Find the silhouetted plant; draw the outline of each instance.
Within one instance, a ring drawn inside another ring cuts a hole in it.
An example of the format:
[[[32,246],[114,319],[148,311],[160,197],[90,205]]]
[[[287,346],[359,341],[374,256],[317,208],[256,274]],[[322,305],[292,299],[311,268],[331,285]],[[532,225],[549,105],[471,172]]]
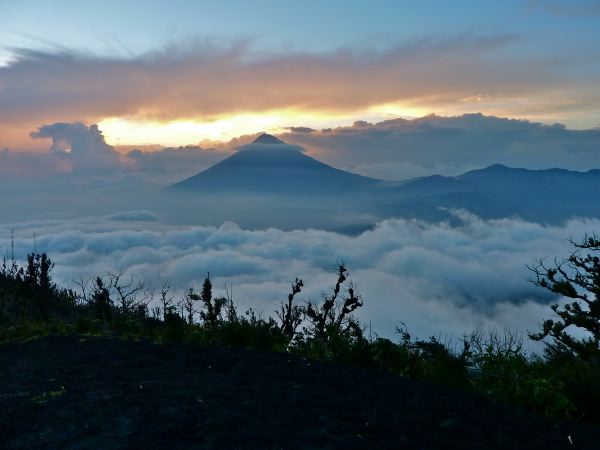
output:
[[[95,280],[90,297],[90,305],[92,309],[92,313],[95,318],[100,320],[111,321],[114,307],[113,301],[111,298],[109,288],[101,278],[97,277]]]
[[[26,267],[19,267],[14,259],[9,265],[5,258],[0,267],[0,324],[8,322],[18,323],[26,320],[30,321],[40,320],[47,321],[56,316],[62,316],[73,313],[72,308],[75,301],[75,296],[73,292],[56,286],[51,277],[51,271],[54,265],[46,254],[28,254],[26,261]]]
[[[359,324],[351,315],[355,310],[363,305],[363,304],[352,282],[351,281],[346,291],[347,295],[344,299],[340,299],[340,295],[343,285],[347,279],[348,271],[344,263],[338,264],[337,280],[332,293],[329,295],[323,294],[323,302],[319,305],[308,301],[306,309],[306,315],[311,322],[309,330],[313,337],[326,341],[333,336],[344,334],[349,334],[362,335],[362,331]]]
[[[409,375],[416,378],[425,378],[457,386],[467,385],[467,369],[462,357],[453,353],[447,344],[442,343],[437,337],[432,336],[427,340],[417,340],[410,344],[409,351],[411,355],[409,366]]]
[[[186,295],[185,294],[181,300],[181,317],[186,319],[189,326],[194,323],[194,315],[196,311],[194,306],[196,301],[200,299],[200,298],[195,292],[193,288],[190,288]]]
[[[555,314],[555,319],[549,319],[543,322],[541,332],[530,334],[531,339],[540,340],[550,337],[553,341],[547,345],[549,353],[572,352],[582,359],[600,362],[600,257],[590,253],[581,254],[581,250],[587,250],[592,252],[600,252],[600,240],[594,235],[590,236],[586,235],[581,243],[571,242],[576,248],[566,260],[555,260],[552,267],[547,267],[542,259],[535,265],[528,268],[536,275],[532,282],[538,286],[565,297],[576,300],[563,306],[554,303],[551,307]],[[586,337],[576,338],[569,331],[569,327],[574,327],[585,332]]]
[[[291,291],[288,295],[288,303],[281,303],[280,308],[276,313],[277,316],[280,321],[280,329],[286,337],[291,340],[294,336],[298,327],[304,320],[306,313],[306,308],[301,305],[294,305],[293,302],[295,296],[300,293],[303,286],[303,281],[297,277],[292,284]]]
[[[176,342],[181,341],[185,338],[186,328],[186,321],[176,313],[171,311],[168,311],[165,316],[164,323],[164,336],[165,340],[170,341]]]
[[[226,321],[228,323],[236,323],[239,321],[238,310],[237,306],[229,295],[226,299],[225,311]]]
[[[123,278],[124,274],[122,272],[114,274],[110,273],[108,275],[108,281],[109,285],[107,288],[110,294],[112,291],[115,295],[117,304],[121,313],[127,314],[140,307],[141,301],[138,294],[143,291],[143,284],[132,275],[130,275],[124,282]]]
[[[175,313],[175,306],[173,302],[174,297],[170,295],[170,282],[165,282],[162,286],[160,294],[160,304],[161,302],[163,320],[165,319],[167,314],[171,313]]]
[[[218,297],[213,300],[212,295],[212,283],[210,280],[210,274],[208,274],[204,281],[201,293],[199,297],[195,293],[191,293],[193,300],[201,300],[203,305],[203,310],[200,311],[200,316],[204,322],[214,326],[221,320],[221,313],[223,308],[227,302],[227,298],[223,297]]]

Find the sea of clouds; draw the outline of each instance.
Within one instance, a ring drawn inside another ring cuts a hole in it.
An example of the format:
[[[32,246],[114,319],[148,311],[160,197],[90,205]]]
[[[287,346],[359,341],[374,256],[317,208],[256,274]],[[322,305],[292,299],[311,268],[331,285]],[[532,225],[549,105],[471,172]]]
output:
[[[72,287],[75,281],[110,272],[125,272],[141,279],[148,287],[159,288],[165,280],[170,282],[174,292],[178,297],[191,287],[199,287],[209,271],[217,295],[232,287],[234,298],[243,312],[251,306],[267,315],[272,314],[278,303],[287,297],[291,280],[301,277],[306,285],[298,301],[316,300],[334,284],[336,265],[340,260],[345,263],[364,300],[359,317],[381,336],[396,338],[395,328],[403,321],[414,336],[425,337],[433,335],[446,339],[458,339],[466,332],[481,328],[510,329],[521,333],[536,330],[541,320],[549,316],[549,305],[558,300],[528,281],[532,273],[525,267],[540,258],[565,257],[571,250],[570,237],[577,239],[600,228],[600,220],[573,219],[562,226],[546,226],[517,219],[483,220],[463,211],[453,212],[461,220],[458,226],[441,223],[433,224],[415,220],[392,219],[378,223],[373,229],[354,236],[313,229],[286,231],[276,229],[246,230],[229,221],[219,227],[167,225],[149,211],[129,211],[100,218],[28,222],[1,226],[0,231],[0,251],[9,256],[13,228],[15,256],[20,259],[33,250],[48,253],[56,264],[53,275],[60,285]]]

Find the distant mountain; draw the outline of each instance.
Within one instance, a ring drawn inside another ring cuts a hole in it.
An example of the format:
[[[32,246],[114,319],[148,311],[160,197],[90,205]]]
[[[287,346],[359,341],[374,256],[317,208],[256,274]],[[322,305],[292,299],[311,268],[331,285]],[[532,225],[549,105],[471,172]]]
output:
[[[415,211],[415,216],[440,216],[440,208],[456,208],[465,209],[484,218],[497,218],[517,216],[530,220],[541,222],[553,222],[562,221],[575,216],[586,217],[600,217],[600,203],[597,199],[597,194],[600,190],[600,170],[593,170],[582,172],[559,169],[535,170],[512,168],[497,164],[481,169],[471,171],[456,177],[445,177],[437,175],[412,180],[392,188],[385,194],[386,202],[398,215],[405,215]]]
[[[312,193],[331,194],[350,193],[372,188],[380,184],[378,180],[350,173],[327,165],[304,154],[300,146],[289,145],[270,134],[263,134],[253,142],[241,148],[238,152],[206,170],[171,186],[168,190],[177,190],[194,191],[199,193],[210,192],[228,193],[233,192],[245,193],[300,194]]]
[[[600,217],[600,203],[597,198],[600,191],[600,170],[581,172],[559,169],[535,170],[512,168],[498,164],[452,177],[433,175],[395,184],[354,174],[329,166],[304,154],[301,147],[290,145],[271,135],[263,134],[252,143],[243,147],[235,154],[204,171],[167,188],[167,192],[186,194],[187,200],[197,205],[204,202],[203,214],[220,220],[229,219],[242,224],[247,222],[257,226],[319,226],[350,230],[363,229],[382,219],[395,217],[416,218],[431,221],[456,220],[451,209],[464,209],[485,219],[515,217],[543,223],[559,223],[574,217]],[[195,217],[195,210],[191,210],[188,217]]]

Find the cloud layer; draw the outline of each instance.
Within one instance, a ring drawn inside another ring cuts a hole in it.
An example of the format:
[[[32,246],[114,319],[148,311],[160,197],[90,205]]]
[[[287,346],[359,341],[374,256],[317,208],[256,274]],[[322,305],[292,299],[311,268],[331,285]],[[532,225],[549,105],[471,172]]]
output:
[[[558,167],[576,170],[586,170],[599,167],[600,155],[600,129],[584,130],[570,130],[559,124],[551,126],[523,120],[506,119],[478,114],[467,114],[454,117],[427,116],[416,120],[395,119],[373,124],[364,122],[356,122],[353,126],[319,130],[291,130],[281,136],[284,140],[307,147],[312,155],[331,164],[373,177],[394,180],[401,180],[430,174],[458,175],[466,171],[498,163],[510,166],[537,169]]]
[[[466,171],[498,163],[513,167],[540,169],[558,167],[574,170],[587,170],[600,167],[600,129],[570,130],[559,124],[550,126],[523,120],[506,119],[478,114],[467,114],[462,116],[446,117],[432,115],[413,120],[397,119],[376,123],[358,122],[351,126],[318,130],[305,127],[292,127],[280,136],[287,142],[303,146],[310,155],[331,165],[375,178],[401,180],[433,174],[458,175]],[[5,149],[0,152],[0,177],[30,175],[41,177],[68,173],[107,178],[114,178],[116,174],[126,174],[138,183],[160,188],[179,181],[209,167],[230,155],[239,147],[253,141],[256,135],[242,136],[224,144],[208,143],[208,148],[195,145],[173,148],[160,148],[152,151],[134,150],[116,152],[106,141],[97,126],[73,122],[39,126],[31,135],[37,139],[51,138],[46,153],[23,153]]]
[[[535,329],[540,320],[549,315],[548,305],[553,299],[526,281],[529,275],[525,265],[540,257],[564,256],[570,250],[567,237],[576,237],[600,228],[600,221],[570,221],[563,227],[551,227],[510,219],[485,221],[464,213],[457,213],[463,224],[457,227],[406,220],[388,220],[378,224],[375,229],[353,237],[330,232],[311,230],[286,232],[275,229],[256,231],[244,230],[230,222],[218,227],[181,227],[165,225],[156,216],[144,211],[133,211],[98,220],[28,222],[16,225],[15,251],[20,258],[33,249],[35,231],[37,250],[48,252],[56,263],[55,276],[62,283],[112,271],[126,270],[143,278],[147,284],[157,287],[166,279],[181,293],[191,286],[198,286],[206,272],[210,271],[216,289],[222,291],[231,284],[241,309],[253,305],[269,314],[286,295],[291,281],[297,276],[304,279],[306,287],[301,299],[316,299],[332,285],[336,261],[344,260],[366,302],[360,318],[372,322],[373,329],[383,335],[392,336],[396,325],[403,320],[418,336],[438,335],[459,337],[463,332],[479,327],[506,327],[522,331]],[[7,253],[10,245],[10,228],[0,228],[0,250]]]
[[[566,55],[550,59],[535,55],[524,56],[515,51],[520,40],[519,36],[465,33],[452,36],[430,36],[390,46],[383,50],[370,48],[343,48],[325,53],[290,52],[272,53],[256,50],[249,39],[223,45],[209,39],[191,41],[129,58],[100,56],[63,49],[50,50],[13,49],[14,61],[0,68],[0,122],[11,126],[77,120],[95,122],[107,117],[132,117],[167,120],[183,118],[212,119],[220,116],[251,111],[290,110],[332,112],[364,110],[374,105],[402,102],[437,110],[453,105],[455,111],[478,106],[515,115],[527,113],[532,116],[539,107],[547,117],[557,111],[580,111],[590,107],[598,109],[596,79],[565,68],[583,62]]]
[[[36,140],[50,139],[50,145],[45,153],[17,152],[6,148],[0,151],[0,177],[10,178],[10,184],[14,186],[15,182],[34,183],[41,178],[45,183],[52,184],[47,178],[55,177],[54,184],[76,179],[92,181],[96,178],[108,182],[108,186],[116,184],[124,188],[148,187],[159,188],[192,175],[218,162],[231,154],[231,150],[227,148],[217,150],[191,146],[172,148],[161,148],[151,151],[132,150],[126,153],[116,151],[114,147],[107,144],[101,130],[94,124],[88,126],[80,122],[58,123],[43,125],[29,134]],[[30,179],[22,179],[26,175]]]
[[[70,162],[73,170],[82,172],[97,171],[102,172],[120,168],[121,164],[119,155],[112,147],[106,143],[103,135],[96,124],[87,126],[79,122],[74,123],[56,123],[52,125],[43,125],[30,134],[33,139],[49,138],[53,141],[49,151],[59,158]]]

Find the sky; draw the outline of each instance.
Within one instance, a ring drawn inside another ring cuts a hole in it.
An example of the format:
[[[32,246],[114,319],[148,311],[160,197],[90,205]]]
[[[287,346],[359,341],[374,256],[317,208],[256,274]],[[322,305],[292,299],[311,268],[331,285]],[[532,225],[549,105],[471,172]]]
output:
[[[477,112],[497,116],[563,124],[572,130],[600,127],[600,2],[591,0],[416,2],[384,1],[283,2],[279,1],[196,1],[146,2],[106,1],[92,5],[73,1],[0,1],[0,148],[23,152],[46,151],[50,141],[30,137],[39,127],[60,123],[98,124],[108,144],[118,148],[195,145],[205,146],[261,131],[284,132],[287,126],[321,128],[348,126],[359,120],[374,122],[397,118],[412,118],[432,114],[451,116]]]

